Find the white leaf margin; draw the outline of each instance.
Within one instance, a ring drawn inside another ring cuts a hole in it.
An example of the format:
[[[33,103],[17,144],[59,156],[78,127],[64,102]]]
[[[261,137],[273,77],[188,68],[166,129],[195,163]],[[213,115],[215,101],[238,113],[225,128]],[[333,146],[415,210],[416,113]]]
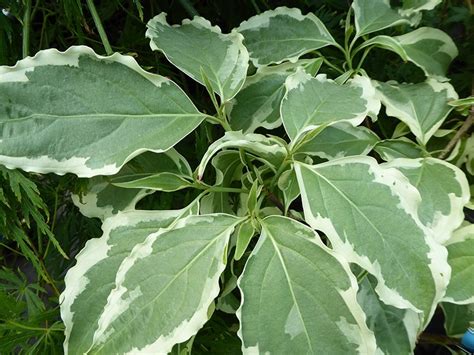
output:
[[[142,243],[136,245],[128,256],[122,262],[117,272],[115,282],[116,287],[111,292],[108,297],[106,306],[104,308],[98,322],[99,326],[93,336],[93,344],[99,344],[106,340],[108,334],[106,330],[110,325],[126,308],[121,297],[128,290],[122,285],[125,281],[127,272],[132,268],[136,261],[150,255],[153,243],[164,233],[184,227],[189,224],[188,220],[191,218],[198,218],[203,220],[207,217],[212,224],[213,217],[221,215],[232,217],[236,220],[223,233],[226,237],[226,246],[228,243],[231,235],[236,226],[244,219],[226,214],[212,214],[207,215],[188,216],[177,220],[169,226],[149,235]],[[206,280],[204,291],[200,299],[200,304],[191,318],[183,321],[167,335],[162,335],[153,342],[140,349],[134,348],[128,353],[132,354],[141,353],[145,354],[150,353],[165,354],[171,351],[174,345],[185,341],[198,332],[208,319],[208,310],[214,300],[218,295],[220,291],[219,279],[226,266],[225,260],[222,259],[215,274]],[[134,291],[130,292],[131,297]]]
[[[359,75],[348,81],[348,83],[343,85],[337,84],[333,79],[328,79],[326,74],[318,74],[315,78],[301,68],[298,68],[295,73],[287,77],[285,84],[286,91],[280,106],[280,116],[286,131],[285,122],[283,119],[283,110],[284,102],[288,99],[288,95],[291,91],[298,90],[303,91],[305,83],[311,80],[316,80],[322,83],[327,82],[342,86],[347,85],[363,89],[360,97],[366,102],[366,109],[359,113],[353,113],[357,116],[348,119],[338,120],[328,125],[335,124],[341,122],[347,122],[355,127],[361,124],[367,116],[371,117],[373,121],[377,121],[377,116],[381,107],[381,102],[374,85],[368,77]],[[298,141],[308,132],[321,127],[321,125],[316,125],[312,124],[303,128],[292,141],[292,145]]]
[[[428,141],[441,126],[453,108],[450,109],[444,117],[425,133],[422,132],[420,124],[418,120],[397,107],[397,105],[393,105],[390,100],[392,100],[381,91],[376,89],[381,85],[376,81],[372,79],[372,84],[376,91],[376,96],[384,105],[386,109],[386,114],[389,116],[398,118],[403,122],[408,125],[410,129],[421,143],[426,144]],[[425,82],[437,93],[446,90],[447,101],[458,99],[458,95],[452,85],[447,82],[440,82],[430,76]],[[399,85],[400,84],[394,81],[390,81],[385,84]]]
[[[71,195],[72,201],[79,210],[82,215],[89,218],[98,218],[104,220],[116,214],[113,213],[114,207],[113,205],[98,206],[98,194],[93,191],[88,191],[87,193],[81,196],[74,194]],[[118,212],[123,212],[127,211],[134,210],[137,203],[146,196],[153,193],[155,191],[143,189],[130,201],[130,203]]]
[[[425,3],[416,7],[404,9],[403,8],[398,10],[399,14],[403,16],[410,16],[414,15],[423,10],[431,10],[433,9],[443,1],[441,0],[425,0]]]
[[[367,33],[363,32],[365,33],[360,34],[361,31],[359,22],[356,19],[355,24],[357,37],[360,37],[374,32],[381,31],[387,28],[406,23],[411,24],[412,24],[412,20],[411,22],[410,19],[403,17],[392,23],[388,24],[381,28],[375,31],[371,31]],[[351,6],[354,12],[355,17],[357,18],[358,13],[360,10],[360,5],[358,1],[353,1],[352,5]],[[388,9],[392,9],[396,14],[396,11],[391,8],[389,0],[377,0],[379,1],[386,5]],[[404,16],[400,14],[400,12],[399,11],[400,16]]]
[[[265,77],[275,75],[288,77],[290,75],[296,70],[295,64],[303,67],[308,66],[318,61],[319,58],[315,59],[303,59],[293,63],[287,63],[271,66],[264,66],[258,67],[255,73],[250,76],[247,76],[244,84],[241,89],[241,91],[252,85],[257,83]],[[263,120],[257,120],[258,117],[265,116],[268,112],[261,109],[254,114],[251,126],[242,132],[247,133],[253,133],[257,128],[262,127],[268,130],[274,129],[278,127],[282,124],[281,117],[274,122],[270,123]],[[231,125],[232,123],[232,110],[239,102],[235,96],[234,99],[226,103],[227,111],[231,119]],[[280,87],[284,90],[284,84]]]
[[[108,243],[110,237],[110,233],[115,229],[123,226],[132,227],[140,223],[148,221],[157,220],[157,218],[176,218],[185,213],[190,208],[188,207],[182,210],[159,211],[159,215],[154,211],[133,211],[119,212],[118,214],[106,219],[102,225],[102,229],[103,233],[101,237],[90,239],[76,257],[76,264],[67,273],[65,277],[65,284],[69,286],[60,295],[59,302],[61,305],[61,317],[65,325],[65,333],[64,350],[66,355],[68,352],[68,344],[73,324],[73,318],[74,312],[70,311],[76,297],[84,291],[89,281],[85,275],[94,265],[108,257],[107,254],[111,247]]]
[[[438,50],[444,53],[450,57],[452,61],[459,53],[457,48],[451,37],[446,33],[438,29],[429,27],[421,27],[413,31],[399,36],[393,37],[394,40],[398,42],[402,46],[415,44],[421,41],[428,40],[433,40],[440,41],[444,43]],[[432,78],[441,81],[446,81],[447,79],[443,76],[431,74],[424,67],[420,65],[415,61],[407,55],[407,58],[423,70],[423,71],[428,78]]]
[[[465,175],[459,168],[443,160],[428,157],[428,158],[409,159],[405,158],[398,158],[381,165],[387,168],[396,168],[415,169],[421,167],[424,160],[428,162],[428,164],[439,164],[453,171],[456,181],[458,182],[462,192],[460,197],[458,197],[452,193],[448,194],[451,205],[451,213],[447,215],[442,214],[441,211],[437,211],[431,224],[425,226],[431,230],[433,236],[438,243],[445,244],[450,239],[453,232],[462,224],[464,217],[463,207],[470,201],[470,195],[469,184]]]
[[[417,189],[411,185],[406,177],[398,170],[380,165],[374,158],[365,156],[354,156],[341,158],[317,165],[319,167],[355,163],[367,165],[374,177],[373,181],[388,186],[394,196],[398,197],[400,202],[398,208],[403,210],[412,217],[416,224],[424,233],[426,243],[430,250],[427,256],[431,261],[429,265],[434,281],[436,292],[431,310],[423,320],[423,326],[427,325],[435,311],[438,303],[445,294],[451,275],[451,269],[447,261],[447,249],[436,241],[431,230],[423,225],[418,217],[417,210],[422,198]],[[321,231],[329,237],[334,251],[347,261],[356,263],[376,277],[378,282],[375,289],[381,300],[386,304],[402,309],[410,309],[418,313],[423,313],[407,300],[402,297],[397,291],[386,286],[378,262],[371,263],[368,257],[357,254],[349,241],[343,243],[336,230],[332,221],[319,215],[315,216],[311,213],[305,213],[305,219],[311,227]],[[293,163],[298,180],[302,182],[301,165],[307,165],[300,162]],[[304,211],[311,211],[308,200],[303,197],[302,201]],[[309,196],[302,183],[300,184],[301,196]],[[420,314],[420,325],[422,320]]]
[[[192,20],[188,19],[183,19],[181,24],[175,24],[171,25],[166,21],[167,13],[163,12],[152,18],[149,23],[155,21],[165,26],[173,28],[181,27],[183,25],[191,25],[199,29],[209,30],[214,33],[218,34],[220,39],[224,41],[232,40],[232,43],[237,45],[238,53],[238,57],[242,56],[242,62],[244,65],[239,68],[242,79],[239,84],[231,88],[235,93],[229,97],[226,98],[220,86],[220,92],[217,93],[222,99],[228,101],[234,98],[244,85],[249,61],[249,54],[247,48],[243,45],[244,36],[234,29],[229,34],[224,34],[219,26],[215,25],[212,25],[210,21],[200,16],[194,16]],[[201,77],[197,77],[188,71],[174,64],[165,51],[154,43],[152,29],[148,28],[145,34],[146,38],[150,39],[150,48],[155,51],[160,51],[167,59],[172,64],[179,68],[179,70],[198,82],[204,85],[203,79]],[[217,77],[221,71],[232,69],[224,67],[219,68],[219,73],[215,73]],[[233,53],[226,52],[226,59]],[[238,78],[234,72],[233,76]]]
[[[201,180],[208,164],[214,154],[223,149],[228,148],[242,147],[243,148],[252,148],[255,150],[263,153],[274,154],[278,153],[282,155],[286,155],[287,151],[285,147],[283,146],[281,141],[273,137],[267,137],[263,135],[253,133],[243,134],[242,131],[227,131],[224,136],[217,140],[209,146],[200,163],[197,169],[198,180]]]
[[[311,20],[316,26],[321,33],[325,33],[329,35],[327,45],[338,45],[322,22],[317,16],[312,13],[305,14],[304,16],[299,8],[289,8],[284,5],[273,10],[269,10],[254,16],[242,22],[236,30],[237,32],[244,31],[250,31],[262,28],[268,27],[271,18],[279,16],[287,16],[301,22],[307,19]],[[312,51],[311,49],[295,56],[278,61],[273,61],[267,64],[259,64],[258,58],[253,58],[250,52],[250,60],[256,68],[264,67],[270,64],[280,64],[287,61],[294,63],[302,56]]]
[[[119,63],[133,70],[147,79],[158,88],[164,84],[173,85],[182,92],[196,110],[196,116],[202,116],[202,120],[204,120],[205,115],[199,112],[195,106],[182,89],[171,80],[157,74],[150,73],[141,68],[133,57],[115,53],[110,56],[102,56],[95,53],[94,50],[86,46],[71,46],[65,51],[61,52],[56,49],[48,49],[39,51],[34,57],[27,57],[19,61],[13,66],[0,66],[0,83],[17,82],[27,82],[26,72],[33,71],[36,67],[50,65],[79,67],[79,57],[84,55],[95,58],[101,61]],[[60,161],[47,156],[41,156],[36,158],[18,157],[13,157],[0,155],[0,163],[10,169],[20,168],[25,171],[39,173],[48,173],[53,172],[58,175],[64,175],[71,172],[80,177],[88,178],[99,175],[113,175],[119,171],[126,163],[135,157],[147,151],[158,153],[166,152],[171,146],[165,149],[150,149],[144,148],[138,149],[133,152],[119,165],[115,164],[104,165],[103,167],[94,169],[85,166],[90,157],[73,157]]]
[[[357,280],[351,271],[347,260],[341,255],[335,252],[322,243],[319,236],[316,231],[310,229],[303,225],[301,226],[305,233],[311,231],[313,235],[311,239],[295,234],[295,237],[303,238],[315,244],[331,256],[334,257],[344,270],[349,278],[351,285],[347,290],[337,290],[351,312],[360,328],[361,332],[358,336],[360,341],[358,350],[360,354],[379,354],[382,352],[377,347],[374,333],[367,327],[366,320],[366,315],[357,301],[357,293],[359,289]],[[242,343],[242,352],[246,355],[255,355],[260,354],[258,345],[251,347],[245,348],[242,331],[243,326],[242,317],[242,308],[245,301],[241,286],[241,281],[245,273],[247,266],[247,262],[240,277],[238,278],[237,283],[241,296],[241,302],[236,314],[240,324],[237,334]],[[253,257],[257,257],[259,250],[266,238],[261,236],[260,237],[248,260]],[[294,223],[293,219],[283,216],[268,216],[261,221],[262,233],[271,234],[265,230],[265,220],[273,218],[279,218],[286,219]],[[348,333],[354,334],[352,329],[348,329]]]

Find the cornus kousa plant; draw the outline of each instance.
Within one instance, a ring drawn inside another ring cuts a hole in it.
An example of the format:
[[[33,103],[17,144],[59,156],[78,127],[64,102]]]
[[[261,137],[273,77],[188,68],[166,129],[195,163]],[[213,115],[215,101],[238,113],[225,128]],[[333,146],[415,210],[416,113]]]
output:
[[[463,223],[463,207],[470,202],[469,183],[462,169],[472,172],[472,151],[459,142],[451,155],[429,147],[430,139],[452,132],[441,126],[453,109],[459,118],[471,100],[460,100],[445,74],[458,50],[449,36],[436,28],[416,27],[424,10],[432,9],[440,0],[406,1],[401,8],[392,8],[388,1],[355,0],[346,19],[344,43],[338,43],[316,15],[282,7],[252,17],[227,34],[200,16],[171,26],[163,13],[149,21],[146,35],[153,50],[163,53],[169,62],[207,89],[216,114],[202,112],[174,81],[142,69],[132,57],[117,53],[104,57],[81,45],[62,52],[50,48],[18,62],[14,67],[0,67],[0,164],[37,173],[75,174],[89,180],[86,193],[72,197],[84,215],[102,219],[102,237],[90,239],[65,277],[65,289],[61,296],[61,315],[65,325],[65,352],[71,354],[98,353],[169,353],[183,343],[191,349],[193,338],[216,310],[236,314],[240,324],[238,332],[243,353],[318,354],[411,354],[418,338],[442,303],[448,317],[455,317],[456,305],[474,304],[474,285],[467,261],[474,256],[474,228]],[[373,48],[383,48],[422,69],[427,79],[417,83],[382,82],[371,79],[362,67]],[[201,125],[220,134],[193,168],[174,146]],[[170,193],[185,189],[196,199],[180,210],[139,210],[137,202],[155,191]],[[401,121],[393,137],[382,136],[377,128],[388,116]],[[377,31],[400,25],[417,28],[400,36],[375,35]],[[340,53],[345,65],[330,62],[323,54],[327,49]],[[325,64],[341,74],[334,79],[319,71]]]

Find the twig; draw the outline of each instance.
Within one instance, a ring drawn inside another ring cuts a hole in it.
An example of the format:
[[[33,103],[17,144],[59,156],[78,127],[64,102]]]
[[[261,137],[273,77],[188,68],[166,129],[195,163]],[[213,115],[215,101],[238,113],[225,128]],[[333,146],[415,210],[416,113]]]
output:
[[[271,202],[283,213],[285,213],[285,208],[283,204],[278,198],[278,197],[274,195],[274,194],[265,187],[264,186],[263,190]]]
[[[466,134],[474,123],[474,107],[471,107],[469,116],[468,117],[465,121],[461,127],[456,133],[452,139],[451,139],[443,150],[439,155],[437,158],[442,159],[446,158],[451,151],[456,145],[463,135]],[[474,78],[473,76],[472,85],[472,93],[474,96]]]
[[[456,133],[443,150],[437,158],[442,159],[446,158],[451,151],[464,134],[466,134],[474,123],[474,109],[471,108],[470,113],[470,114],[461,127]]]
[[[444,335],[438,334],[423,333],[419,336],[418,341],[422,343],[434,344],[445,345],[457,345],[460,343],[457,339],[449,337]]]
[[[290,211],[286,212],[284,204],[279,200],[277,196],[276,196],[270,191],[265,187],[263,187],[263,190],[269,199],[284,215],[304,224],[307,222],[298,217],[292,214]]]

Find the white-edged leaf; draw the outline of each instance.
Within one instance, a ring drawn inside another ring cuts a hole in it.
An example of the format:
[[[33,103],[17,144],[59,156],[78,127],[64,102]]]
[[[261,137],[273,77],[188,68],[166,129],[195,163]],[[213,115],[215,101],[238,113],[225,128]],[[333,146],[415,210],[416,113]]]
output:
[[[374,148],[375,151],[379,154],[382,159],[386,161],[390,161],[399,158],[405,158],[414,159],[419,158],[423,156],[423,152],[421,148],[415,143],[404,137],[396,139],[389,139],[378,142]]]
[[[154,192],[142,189],[130,190],[122,189],[111,184],[107,177],[99,176],[89,179],[87,186],[87,191],[81,195],[72,194],[72,200],[75,206],[78,207],[81,214],[89,218],[98,218],[102,220],[124,211],[134,210],[137,203],[146,196]],[[122,169],[127,168],[126,164]]]
[[[397,53],[403,60],[411,62],[422,69],[426,76],[434,78],[438,80],[446,81],[446,74],[449,66],[452,61],[458,54],[458,50],[451,37],[444,32],[438,29],[427,27],[422,27],[403,35],[394,37],[384,36],[377,36],[367,41],[360,46],[359,49],[374,45]]]
[[[317,156],[321,158],[329,160],[342,157],[356,155],[367,155],[377,143],[379,139],[375,133],[363,126],[354,127],[350,123],[344,122],[340,122],[326,128],[316,136],[303,144],[298,148],[297,152]]]
[[[384,303],[400,308],[408,308],[424,314],[423,324],[429,320],[445,291],[450,275],[446,249],[435,241],[431,231],[420,222],[417,216],[417,208],[421,198],[418,192],[398,170],[378,165],[374,158],[367,157],[348,157],[313,166],[300,163],[294,163],[302,198],[305,219],[312,227],[325,233],[329,239],[334,250],[349,261],[357,264],[376,277],[378,282],[376,291]]]
[[[257,67],[274,63],[278,64],[287,61],[295,62],[302,55],[317,49],[330,45],[336,45],[335,41],[322,22],[313,14],[302,15],[301,10],[296,8],[278,7],[278,8],[261,13],[241,23],[237,29],[244,37],[244,44],[248,48],[252,62]]]
[[[293,142],[305,132],[338,122],[346,121],[355,126],[359,125],[367,115],[376,116],[380,108],[380,102],[375,97],[375,90],[367,77],[358,76],[348,82],[348,84],[340,85],[322,75],[317,75],[315,78],[299,69],[295,74],[289,76],[285,83],[287,91],[281,103],[281,117],[286,131]]]
[[[459,227],[464,219],[463,206],[470,201],[470,193],[467,178],[461,170],[455,166],[442,160],[431,158],[420,158],[418,159],[397,159],[390,162],[387,166],[394,167],[403,173],[420,194],[421,198],[421,203],[418,207],[418,216],[421,222],[433,231],[434,238],[440,243],[446,242],[451,236],[455,229]]]
[[[290,354],[347,354],[351,353],[374,354],[376,350],[375,338],[365,323],[365,316],[356,299],[357,283],[350,271],[348,263],[336,255],[319,240],[319,236],[307,226],[285,217],[271,216],[262,220],[262,233],[256,246],[247,262],[243,273],[239,280],[239,285],[242,295],[242,303],[237,313],[240,323],[239,336],[242,340],[242,350],[244,354],[262,354],[267,353]]]
[[[120,211],[133,210],[137,202],[147,195],[153,193],[153,190],[143,189],[124,189],[117,187],[112,184],[112,179],[118,177],[129,178],[138,174],[155,174],[158,172],[168,171],[187,176],[193,175],[191,169],[185,158],[173,148],[161,154],[157,154],[150,152],[146,152],[133,159],[125,165],[122,168],[114,177],[107,177],[99,176],[89,179],[86,192],[81,195],[72,195],[72,199],[75,204],[83,215],[90,218],[96,218],[104,219],[113,215]]]
[[[453,108],[447,102],[458,97],[451,84],[438,82],[433,79],[429,79],[423,83],[413,84],[406,84],[374,82],[376,87],[377,95],[380,99],[386,108],[387,115],[397,118],[407,124],[412,132],[417,138],[419,142],[425,145],[442,124]]]
[[[242,43],[243,37],[238,33],[223,34],[218,26],[212,26],[210,22],[202,17],[196,16],[191,20],[183,20],[182,24],[170,26],[166,20],[166,13],[161,13],[148,22],[147,27],[146,37],[150,39],[150,45],[152,49],[162,51],[170,62],[199,83],[205,84],[201,72],[202,70],[209,81],[214,92],[220,96],[222,102],[226,102],[236,95],[244,83],[248,67],[249,56],[246,48]]]
[[[197,170],[199,179],[201,178],[208,163],[214,154],[225,148],[231,148],[242,149],[263,159],[277,169],[285,158],[287,153],[286,149],[282,144],[280,140],[259,134],[244,134],[241,132],[230,131],[225,133],[225,135],[210,145],[201,162]]]
[[[354,11],[356,31],[359,37],[394,26],[405,23],[410,23],[409,19],[402,16],[400,14],[397,10],[391,8],[389,0],[356,0],[351,4]]]
[[[300,66],[316,72],[323,61],[319,58],[310,60],[300,60],[295,63],[286,63],[269,67],[260,67],[255,74],[247,78],[242,89],[230,103],[229,116],[230,126],[236,131],[241,130],[245,133],[252,133],[259,127],[263,127],[267,129],[273,129],[281,125],[280,114],[280,104],[285,92],[285,88],[284,84],[287,77],[294,72]]]
[[[123,260],[130,254],[134,247],[145,240],[149,234],[154,233],[161,229],[167,227],[181,217],[196,213],[199,206],[198,203],[193,203],[189,206],[181,210],[163,211],[132,211],[120,212],[116,215],[105,220],[102,226],[103,233],[101,238],[95,238],[88,241],[83,249],[76,257],[76,265],[69,270],[65,278],[66,287],[61,296],[61,315],[66,327],[65,333],[66,337],[64,347],[66,354],[71,346],[71,352],[76,351],[85,353],[92,341],[93,334],[98,327],[97,322],[101,313],[107,302],[107,297],[114,288],[116,275]],[[88,302],[91,297],[95,300],[92,304]],[[101,285],[101,288],[93,286]]]
[[[384,35],[381,35],[371,38],[363,43],[357,48],[360,50],[371,46],[375,46],[381,48],[392,51],[399,55],[404,62],[409,61],[408,56],[403,47],[396,39],[397,38]]]
[[[425,11],[434,9],[434,8],[442,2],[442,0],[404,0],[403,3],[402,8],[398,11],[404,16],[410,16],[419,12],[425,10]]]
[[[179,87],[171,81],[161,76],[145,72],[141,69],[133,58],[116,53],[109,57],[98,56],[89,47],[77,46],[62,52],[52,49],[40,51],[33,57],[28,57],[20,61],[13,67],[0,67],[0,163],[8,167],[41,173],[54,172],[58,174],[73,173],[81,177],[90,177],[98,175],[111,175],[117,173],[126,162],[144,151],[165,152],[198,126],[204,117]]]
[[[445,326],[446,332],[448,336],[457,337],[463,336],[466,331],[471,325],[471,324],[474,319],[474,303],[469,304],[465,305],[461,305],[449,303],[442,303],[441,307],[443,310],[445,317]]]
[[[66,289],[62,296],[62,316],[67,328],[66,332],[65,353],[80,354],[88,352],[111,353],[168,353],[174,344],[183,342],[196,333],[208,319],[208,309],[219,292],[219,278],[225,267],[225,253],[229,237],[239,219],[229,215],[219,214],[187,217],[179,219],[166,226],[148,219],[123,222],[126,212],[105,221],[104,235],[100,238],[91,240],[79,255],[77,265],[66,275]],[[150,212],[162,215],[167,212]]]
[[[451,278],[444,300],[447,302],[459,304],[470,304],[474,303],[474,284],[473,280],[474,270],[474,225],[470,224],[462,227],[455,232],[451,240],[447,241],[448,257],[448,261],[452,269]]]
[[[377,293],[375,292],[376,282],[369,274],[359,284],[359,289],[357,299],[363,310],[367,318],[367,325],[374,333],[378,347],[387,355],[404,355],[412,354],[416,344],[416,337],[419,326],[419,319],[417,315],[414,311],[405,309],[399,309],[395,307],[384,304],[378,297]]]

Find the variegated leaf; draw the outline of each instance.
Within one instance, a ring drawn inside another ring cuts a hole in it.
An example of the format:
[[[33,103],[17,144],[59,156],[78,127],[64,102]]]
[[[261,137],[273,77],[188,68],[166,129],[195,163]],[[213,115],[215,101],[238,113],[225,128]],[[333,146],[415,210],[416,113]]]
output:
[[[183,342],[196,333],[208,319],[208,308],[219,292],[219,277],[225,266],[224,255],[229,237],[239,220],[233,216],[220,214],[179,218],[190,213],[189,208],[183,211],[132,211],[119,214],[105,221],[102,238],[90,240],[77,258],[77,264],[66,275],[66,288],[61,297],[61,312],[66,328],[65,352],[70,354],[97,353],[122,353],[131,352],[168,353],[174,344]]]
[[[359,125],[367,115],[376,116],[380,107],[380,102],[375,97],[375,91],[368,78],[359,76],[351,80],[346,85],[340,85],[329,79],[324,75],[319,75],[314,78],[301,70],[288,77],[285,83],[287,92],[281,103],[281,116],[285,129],[293,142],[305,132],[339,122],[348,122],[354,126]]]
[[[474,304],[474,284],[473,280],[474,268],[474,225],[470,224],[462,227],[455,232],[451,240],[447,241],[448,257],[448,261],[452,269],[451,279],[445,296],[444,301],[452,303],[463,304]]]
[[[317,49],[330,45],[336,45],[335,41],[322,22],[313,14],[302,15],[300,10],[296,8],[279,7],[257,15],[241,23],[237,29],[244,37],[244,44],[248,48],[252,62],[257,67],[263,66],[274,63],[278,64],[287,61],[295,62],[302,55]]]
[[[408,308],[420,313],[425,324],[429,320],[442,296],[449,280],[450,270],[447,260],[447,250],[435,241],[431,230],[425,227],[417,217],[417,208],[421,198],[418,192],[397,169],[379,166],[373,158],[365,157],[348,157],[313,166],[300,163],[294,163],[302,198],[305,219],[312,227],[325,233],[329,239],[334,250],[349,261],[357,264],[376,277],[378,282],[376,290],[383,303],[399,308]]]
[[[257,134],[242,134],[242,132],[237,132],[231,131],[225,133],[225,135],[210,145],[207,151],[202,159],[197,171],[199,178],[203,176],[204,171],[208,163],[214,154],[225,148],[233,148],[242,149],[261,158],[277,169],[285,158],[287,154],[287,151],[281,141],[274,138],[269,138],[263,135]]]
[[[242,295],[242,303],[237,315],[240,321],[239,335],[243,343],[242,349],[244,354],[276,353],[281,354],[306,354],[310,353],[339,354],[351,353],[374,354],[376,349],[375,338],[365,324],[365,316],[356,300],[357,283],[350,271],[348,263],[329,250],[319,239],[318,235],[308,227],[296,221],[281,216],[271,216],[262,220],[262,234],[246,265],[243,273],[239,280],[239,285]]]
[[[124,189],[117,187],[112,184],[113,179],[119,177],[129,179],[137,174],[155,174],[159,172],[167,171],[186,176],[192,176],[191,168],[185,158],[173,148],[162,154],[157,154],[149,152],[142,154],[127,163],[113,178],[100,176],[95,177],[89,180],[86,192],[82,195],[73,195],[72,199],[75,204],[83,215],[92,218],[98,217],[102,220],[115,214],[120,211],[133,210],[137,202],[147,195],[153,193],[153,190],[143,189]]]
[[[390,161],[399,158],[405,158],[414,159],[419,158],[423,156],[423,152],[421,148],[415,143],[404,137],[396,139],[389,139],[378,142],[374,148],[375,151],[379,154],[382,159],[386,161]]]
[[[257,128],[262,127],[269,129],[275,128],[281,125],[280,114],[280,104],[285,92],[285,88],[284,84],[287,77],[294,72],[300,66],[309,71],[317,72],[322,63],[322,59],[314,59],[310,60],[300,60],[295,63],[285,63],[280,65],[259,68],[255,74],[247,78],[244,87],[230,103],[230,110],[229,114],[231,127],[235,130],[241,130],[245,133],[253,133]]]
[[[304,143],[298,148],[297,152],[317,156],[321,158],[329,160],[342,157],[356,155],[367,155],[377,143],[379,139],[375,133],[368,129],[362,126],[355,127],[346,122],[341,122],[325,128],[321,133]]]
[[[181,217],[191,214],[195,214],[198,203],[182,210],[170,211],[134,211],[120,212],[116,215],[105,220],[102,226],[103,234],[101,238],[92,239],[87,242],[85,248],[76,256],[77,264],[69,270],[65,278],[66,288],[61,297],[61,315],[66,327],[66,339],[64,345],[66,354],[71,347],[72,353],[76,348],[79,353],[85,353],[92,343],[94,333],[98,327],[98,319],[107,302],[107,297],[114,288],[116,275],[122,262],[131,252],[135,246],[145,241],[148,235],[168,226]],[[89,305],[89,298],[94,297],[94,303]],[[93,286],[95,284],[103,285],[100,289]],[[87,312],[81,312],[81,309],[87,309]],[[81,345],[81,341],[86,343]]]
[[[418,13],[419,12],[425,10],[425,11],[434,9],[434,8],[442,2],[442,0],[404,0],[403,3],[402,8],[399,10],[402,15],[407,16]]]
[[[409,19],[400,15],[400,13],[396,10],[391,8],[389,0],[356,0],[351,4],[354,11],[356,31],[359,37],[394,26],[405,23],[410,23]]]
[[[165,152],[198,126],[204,117],[179,87],[166,78],[143,71],[132,57],[115,54],[109,57],[98,56],[89,47],[77,46],[62,52],[52,49],[41,51],[34,57],[21,60],[13,67],[0,67],[0,163],[8,167],[43,173],[54,172],[58,174],[73,173],[81,177],[115,174],[130,159],[146,151]]]
[[[236,95],[244,83],[248,67],[249,56],[246,48],[242,43],[242,36],[235,32],[228,34],[223,34],[218,26],[212,26],[210,22],[201,17],[197,16],[192,20],[184,20],[181,25],[170,26],[167,22],[165,13],[161,13],[148,22],[146,36],[150,41],[151,49],[162,51],[171,63],[195,80],[205,85],[202,71],[209,81],[214,92],[220,96],[222,102],[226,102]]]
[[[386,108],[387,115],[397,118],[407,124],[412,132],[417,138],[419,142],[425,145],[442,124],[453,108],[447,102],[458,97],[452,86],[448,83],[442,83],[429,79],[423,83],[413,84],[384,83],[380,82],[375,83],[378,96]]]
[[[469,202],[470,195],[468,182],[463,172],[455,166],[451,164],[435,158],[421,158],[419,159],[395,159],[386,166],[394,167],[403,173],[414,187],[419,191],[421,198],[421,203],[418,207],[418,216],[421,222],[432,230],[434,238],[440,243],[446,242],[451,236],[453,231],[459,227],[464,219],[463,206]]]
[[[403,60],[412,62],[423,70],[426,76],[445,81],[448,68],[453,59],[458,55],[458,50],[452,39],[444,32],[438,29],[427,27],[422,27],[403,35],[394,37],[384,36],[377,36],[367,41],[358,48],[360,49],[374,45],[397,53]]]

